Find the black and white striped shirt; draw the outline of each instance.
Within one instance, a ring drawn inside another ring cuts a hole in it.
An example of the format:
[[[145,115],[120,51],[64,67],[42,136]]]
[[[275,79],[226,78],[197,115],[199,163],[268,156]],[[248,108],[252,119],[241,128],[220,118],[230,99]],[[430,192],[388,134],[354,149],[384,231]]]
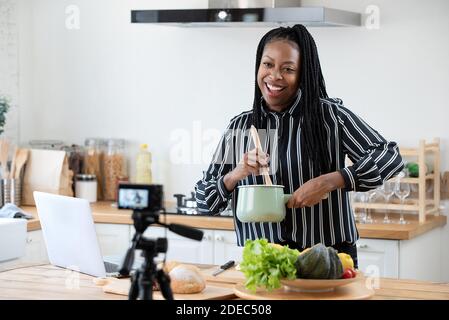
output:
[[[323,110],[323,119],[328,138],[328,149],[331,160],[331,171],[341,171],[345,181],[345,188],[336,190],[330,193],[328,199],[324,200],[312,207],[287,209],[286,219],[279,223],[243,223],[233,214],[238,246],[243,246],[246,239],[266,238],[271,242],[295,241],[302,248],[310,247],[318,242],[329,246],[345,242],[354,243],[359,237],[348,195],[349,190],[364,191],[376,188],[403,168],[403,162],[396,143],[387,141],[359,117],[343,106],[342,99],[320,99]],[[262,99],[262,119],[259,130],[260,139],[265,152],[270,155],[270,172],[273,184],[284,185],[284,192],[291,194],[305,182],[315,177],[312,166],[304,161],[300,146],[301,128],[299,124],[299,109],[301,105],[301,90],[290,108],[282,113],[268,111]],[[208,170],[203,173],[203,177],[195,186],[197,204],[200,211],[215,214],[226,208],[228,200],[232,197],[232,205],[234,214],[238,197],[237,187],[231,192],[226,191],[223,181],[224,176],[236,167],[245,153],[254,148],[249,135],[252,111],[247,111],[233,118],[222,137]],[[237,185],[263,184],[262,176],[251,175],[240,181]],[[352,161],[353,165],[345,167],[345,155]]]

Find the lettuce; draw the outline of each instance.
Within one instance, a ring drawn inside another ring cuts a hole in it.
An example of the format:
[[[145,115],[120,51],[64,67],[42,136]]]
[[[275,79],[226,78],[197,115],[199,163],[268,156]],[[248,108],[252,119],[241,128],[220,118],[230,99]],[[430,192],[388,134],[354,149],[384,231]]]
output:
[[[299,251],[287,247],[275,246],[269,243],[267,239],[247,240],[244,247],[243,254],[243,259],[240,265],[241,270],[244,274],[246,279],[245,286],[248,290],[256,291],[257,287],[262,287],[270,291],[281,287],[280,279],[296,279],[296,270],[295,263],[299,255]]]

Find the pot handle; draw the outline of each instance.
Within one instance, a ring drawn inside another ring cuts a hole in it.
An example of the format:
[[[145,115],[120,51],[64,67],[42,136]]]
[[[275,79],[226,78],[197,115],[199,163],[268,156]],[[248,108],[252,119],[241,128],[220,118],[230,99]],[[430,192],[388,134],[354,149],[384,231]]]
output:
[[[292,196],[292,194],[284,194],[284,204],[287,204],[290,199]]]
[[[284,204],[287,204],[290,199],[292,196],[292,194],[284,194]],[[326,193],[322,198],[322,200],[324,200],[328,198],[328,193]]]

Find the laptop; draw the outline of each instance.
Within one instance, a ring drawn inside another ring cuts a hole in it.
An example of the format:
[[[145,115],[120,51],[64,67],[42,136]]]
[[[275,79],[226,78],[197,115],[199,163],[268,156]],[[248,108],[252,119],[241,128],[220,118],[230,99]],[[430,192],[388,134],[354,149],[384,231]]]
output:
[[[96,233],[91,210],[88,200],[35,191],[34,196],[37,209],[50,263],[54,265],[83,273],[97,277],[118,276],[119,265],[117,264],[104,261],[101,252]]]

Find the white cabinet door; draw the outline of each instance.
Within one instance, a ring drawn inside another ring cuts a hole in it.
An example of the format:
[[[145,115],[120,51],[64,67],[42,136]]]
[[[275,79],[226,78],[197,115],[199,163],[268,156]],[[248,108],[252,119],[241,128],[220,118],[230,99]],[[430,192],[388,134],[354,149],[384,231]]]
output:
[[[31,231],[27,233],[27,238],[26,242],[25,255],[20,259],[20,262],[29,263],[33,263],[48,262],[48,258],[47,254],[46,245],[44,240],[43,235],[41,230],[37,230],[35,231]]]
[[[173,260],[183,262],[209,264],[213,264],[213,243],[214,239],[212,230],[203,230],[204,234],[202,241],[197,241],[186,238],[176,234],[161,227],[150,227],[145,231],[144,236],[150,238],[162,238],[167,237],[168,241],[167,260]],[[136,253],[136,257],[140,255],[140,253]],[[159,259],[164,255],[159,255]],[[132,235],[135,233],[133,228]]]
[[[237,246],[237,242],[236,235],[235,231],[230,231],[214,230],[214,264],[221,265],[225,263],[230,260],[234,260],[237,263],[241,262],[242,258],[243,247]]]
[[[404,240],[400,241],[400,260],[399,279],[409,279],[425,281],[442,282],[441,255],[441,228],[437,228],[409,240]]]
[[[359,269],[363,271],[366,276],[376,277],[376,276],[392,278],[398,278],[399,274],[399,241],[395,240],[367,239],[360,239],[357,243],[358,259]]]
[[[101,252],[103,256],[112,257],[124,257],[125,254],[130,245],[130,225],[120,224],[110,224],[96,223],[95,226],[98,241],[100,246]]]

